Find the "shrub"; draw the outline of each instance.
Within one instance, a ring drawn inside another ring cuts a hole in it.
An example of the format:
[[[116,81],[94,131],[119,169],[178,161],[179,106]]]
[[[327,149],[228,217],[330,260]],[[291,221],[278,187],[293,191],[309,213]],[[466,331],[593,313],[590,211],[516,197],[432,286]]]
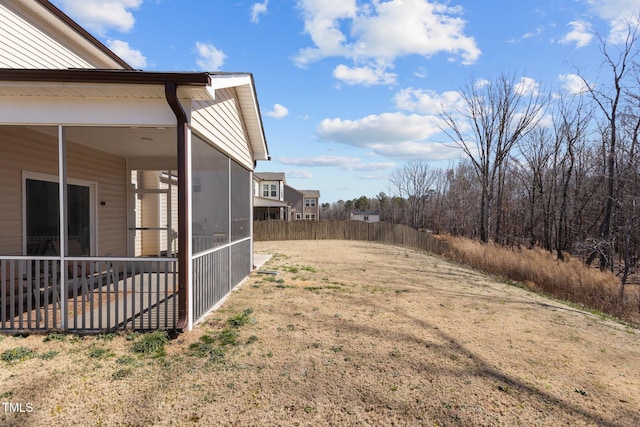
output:
[[[544,292],[560,299],[573,302],[638,324],[636,309],[632,304],[621,299],[619,294],[620,282],[612,273],[588,267],[579,260],[571,258],[565,261],[559,260],[552,254],[539,248],[514,250],[501,247],[492,243],[486,244],[465,238],[455,237],[448,240],[450,248],[447,257],[478,270],[523,283],[527,287]]]

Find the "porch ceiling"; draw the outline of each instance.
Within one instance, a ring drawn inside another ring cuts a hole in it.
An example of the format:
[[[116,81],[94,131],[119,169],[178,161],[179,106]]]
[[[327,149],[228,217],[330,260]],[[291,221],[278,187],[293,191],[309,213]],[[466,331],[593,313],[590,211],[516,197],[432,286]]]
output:
[[[137,158],[175,158],[177,152],[175,127],[159,128],[143,127],[139,128],[125,127],[66,127],[66,136],[68,140],[94,149],[130,159]],[[31,129],[57,137],[56,129],[49,127],[32,127]]]

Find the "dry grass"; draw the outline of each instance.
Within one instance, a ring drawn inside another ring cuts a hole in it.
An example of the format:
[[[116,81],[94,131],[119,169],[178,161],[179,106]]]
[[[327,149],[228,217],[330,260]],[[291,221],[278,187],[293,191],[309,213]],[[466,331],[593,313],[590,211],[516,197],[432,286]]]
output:
[[[0,413],[0,426],[57,426],[78,425],[111,426],[232,426],[453,425],[640,426],[640,345],[638,331],[504,283],[441,258],[398,247],[346,241],[257,242],[256,251],[276,254],[264,268],[281,272],[276,276],[255,274],[198,328],[164,344],[164,336],[108,335],[81,338],[65,335],[6,337],[0,341],[0,383],[1,401],[34,405],[32,413]]]
[[[492,243],[486,244],[473,240],[456,237],[447,239],[450,246],[449,258],[478,270],[497,275],[509,280],[518,281],[533,289],[541,291],[566,301],[571,301],[627,321],[640,326],[639,297],[638,286],[627,286],[624,298],[620,299],[620,280],[609,272],[587,267],[579,260],[568,257],[567,261],[560,261],[552,254],[539,248],[513,250],[498,246]]]

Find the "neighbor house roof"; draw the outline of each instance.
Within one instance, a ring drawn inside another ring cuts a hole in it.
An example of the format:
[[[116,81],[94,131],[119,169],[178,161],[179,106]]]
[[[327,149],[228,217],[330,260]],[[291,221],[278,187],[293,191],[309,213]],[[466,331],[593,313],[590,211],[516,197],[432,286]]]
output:
[[[288,202],[284,201],[281,201],[273,199],[265,198],[257,196],[254,196],[254,207],[286,207],[290,206]]]
[[[285,182],[285,173],[279,172],[262,172],[260,173],[255,173],[254,175],[258,180],[263,181],[280,181]]]
[[[318,190],[296,190],[301,193],[306,197],[311,197],[320,198],[320,191]]]

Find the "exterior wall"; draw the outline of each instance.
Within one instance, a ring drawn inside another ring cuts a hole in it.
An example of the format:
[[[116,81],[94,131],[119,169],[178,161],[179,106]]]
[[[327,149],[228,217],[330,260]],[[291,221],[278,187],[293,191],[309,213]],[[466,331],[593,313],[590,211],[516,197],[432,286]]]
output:
[[[296,220],[296,213],[302,214],[300,219],[304,219],[303,208],[303,194],[291,187],[285,184],[284,189],[284,198],[291,206],[291,220]]]
[[[314,197],[309,197],[305,196],[303,199],[303,219],[306,218],[306,215],[315,215],[315,220],[319,220],[319,202],[318,198]],[[306,199],[310,199],[315,201],[315,206],[311,206],[307,207],[306,204]]]
[[[259,181],[258,197],[267,198],[282,201],[284,200],[284,195],[283,186],[281,181]],[[265,196],[263,192],[264,185],[269,185],[269,195]],[[276,196],[274,197],[271,196],[271,188],[272,184],[276,186]]]
[[[25,127],[0,127],[0,149],[2,153],[0,160],[0,254],[9,255],[22,255],[22,172],[26,171],[58,176],[58,152],[57,137],[34,131]],[[67,177],[97,182],[97,213],[98,223],[97,238],[98,242],[97,255],[102,256],[107,254],[126,255],[126,196],[127,192],[125,159],[69,142],[67,146]]]
[[[193,101],[192,106],[191,125],[193,130],[247,169],[253,170],[253,157],[243,120],[237,95],[234,88],[216,90],[216,101]]]
[[[371,213],[351,213],[351,215],[350,216],[352,220],[365,221],[371,223],[376,222],[380,222],[380,218],[379,214]]]
[[[97,68],[94,64],[69,48],[63,45],[61,41],[54,38],[57,34],[47,27],[48,24],[34,16],[27,16],[28,12],[22,9],[19,2],[7,1],[0,5],[0,67],[5,68],[57,69],[64,68]]]

